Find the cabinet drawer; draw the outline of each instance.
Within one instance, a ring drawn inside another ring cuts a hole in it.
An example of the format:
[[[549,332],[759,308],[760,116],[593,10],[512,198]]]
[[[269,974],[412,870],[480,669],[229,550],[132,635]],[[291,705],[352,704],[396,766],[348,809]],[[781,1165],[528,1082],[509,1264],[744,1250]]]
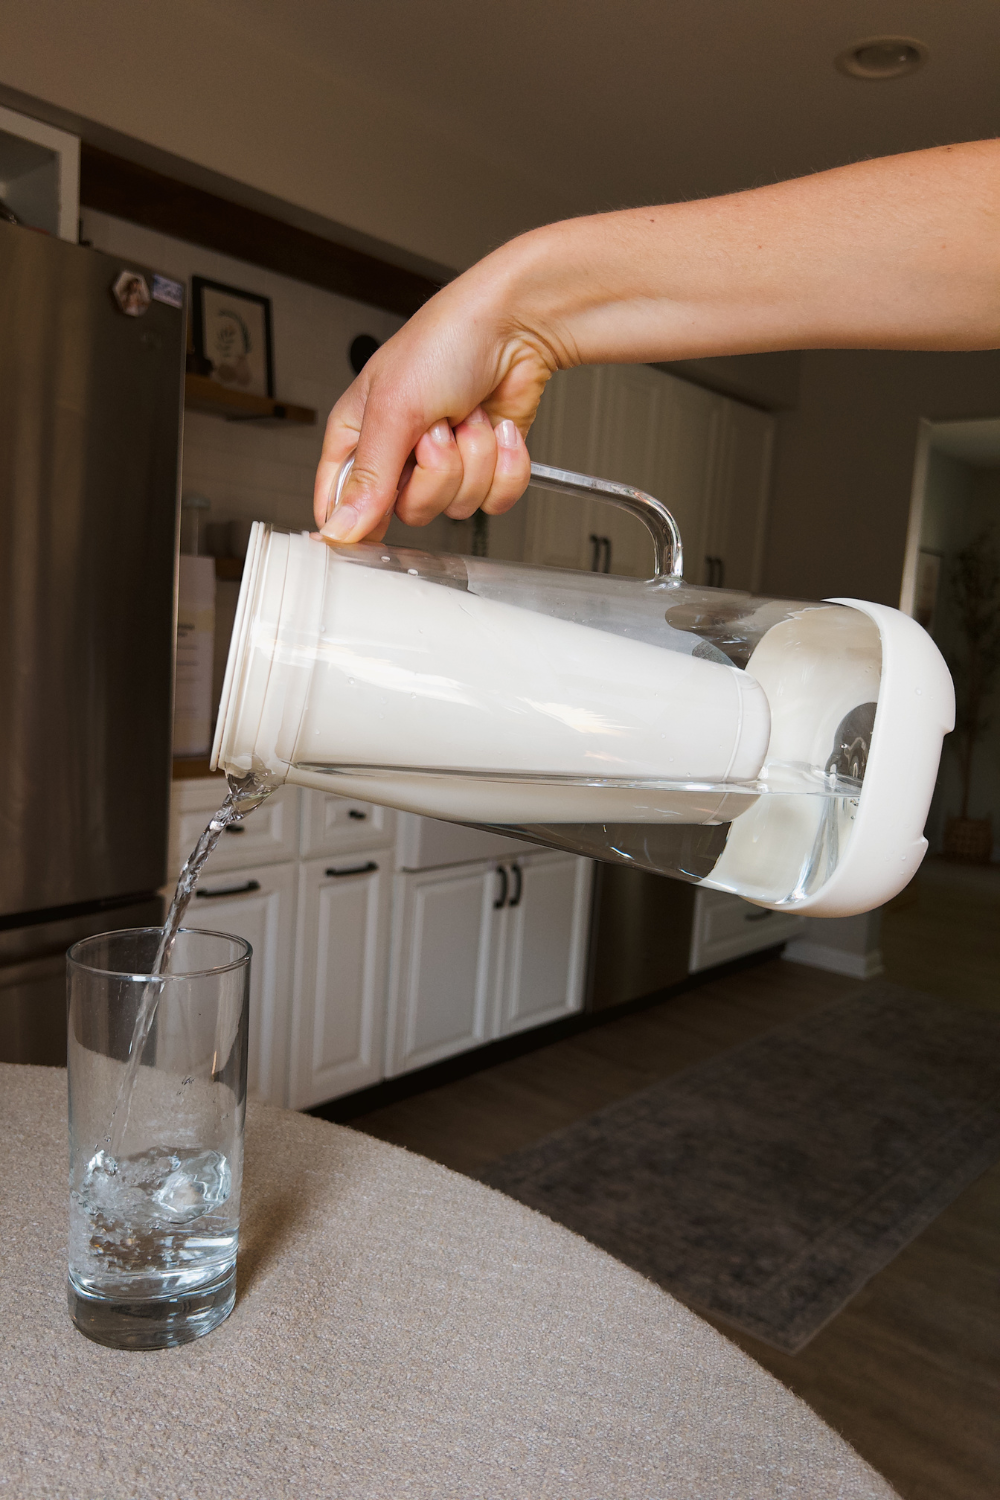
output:
[[[393,810],[370,803],[309,789],[301,792],[301,830],[300,851],[303,858],[310,859],[349,850],[387,847],[394,841],[396,832],[396,814]]]
[[[409,813],[400,813],[398,817],[397,870],[415,871],[474,863],[486,860],[523,856],[536,850],[538,846],[525,843],[489,829],[480,829]]]
[[[696,894],[689,971],[696,972],[789,940],[800,930],[804,920],[801,916],[775,912],[754,905],[728,893],[699,889]]]
[[[298,820],[299,788],[285,786],[278,789],[242,822],[226,830],[207,867],[211,873],[294,859],[298,851]],[[169,871],[174,877],[203,832],[210,817],[224,801],[227,788],[223,777],[175,781],[172,788]]]

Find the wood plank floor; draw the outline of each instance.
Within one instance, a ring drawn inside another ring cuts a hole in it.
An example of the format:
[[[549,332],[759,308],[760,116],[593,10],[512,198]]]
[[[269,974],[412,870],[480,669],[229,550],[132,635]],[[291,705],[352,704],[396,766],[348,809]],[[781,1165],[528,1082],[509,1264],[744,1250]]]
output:
[[[895,980],[962,1003],[1000,1010],[1000,865],[964,866],[929,858],[912,884],[883,912],[882,946],[887,975]]]
[[[866,1287],[796,1356],[785,1355],[720,1323],[716,1325],[811,1405],[910,1500],[997,1500],[1000,1484],[1000,1165],[973,1185]],[[353,1127],[419,1152],[463,1173],[474,1174],[490,1162],[647,1085],[829,1001],[857,984],[841,977],[777,960],[717,980],[645,1010],[351,1121]],[[1000,962],[989,979],[993,938],[981,933],[991,900],[959,898],[947,921],[936,930],[936,982],[924,985],[955,1000],[989,1004],[1000,980]],[[913,913],[909,904],[885,919],[890,977],[912,984],[927,972],[928,925],[922,887]],[[977,939],[962,944],[962,927],[974,926]],[[973,975],[963,985],[963,962]]]

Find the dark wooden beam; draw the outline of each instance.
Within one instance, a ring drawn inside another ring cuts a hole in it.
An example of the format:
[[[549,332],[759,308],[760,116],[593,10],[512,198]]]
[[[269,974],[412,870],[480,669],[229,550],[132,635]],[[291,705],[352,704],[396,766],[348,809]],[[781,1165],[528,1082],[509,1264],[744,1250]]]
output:
[[[408,317],[440,287],[438,282],[189,185],[82,142],[80,196],[83,205],[266,268],[331,292]]]

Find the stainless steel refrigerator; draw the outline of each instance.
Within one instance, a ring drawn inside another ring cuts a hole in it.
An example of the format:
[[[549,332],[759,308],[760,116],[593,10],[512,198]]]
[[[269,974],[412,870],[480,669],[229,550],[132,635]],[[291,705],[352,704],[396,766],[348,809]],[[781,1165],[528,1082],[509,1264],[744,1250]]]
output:
[[[145,267],[0,222],[0,1061],[59,1063],[65,1060],[65,949],[86,933],[161,921],[161,902],[156,893],[165,876],[170,762],[176,535],[185,321],[176,288]]]

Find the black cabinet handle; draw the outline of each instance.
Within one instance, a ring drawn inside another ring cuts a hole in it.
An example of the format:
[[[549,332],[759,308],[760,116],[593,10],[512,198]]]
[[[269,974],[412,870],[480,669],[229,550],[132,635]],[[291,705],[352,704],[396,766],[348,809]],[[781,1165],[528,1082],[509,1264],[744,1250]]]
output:
[[[724,586],[725,565],[723,557],[718,556],[706,555],[705,560],[707,576],[707,586],[720,588]]]
[[[498,866],[496,872],[501,878],[501,883],[500,896],[493,902],[494,909],[500,909],[504,907],[507,901],[508,889],[508,875],[505,866]]]
[[[603,564],[600,571],[606,574],[610,573],[612,550],[611,538],[604,536],[599,539],[603,550]]]
[[[523,891],[523,876],[521,867],[515,863],[511,867],[515,880],[515,891],[509,902],[511,908],[517,907],[520,903]]]
[[[359,821],[366,820],[368,816],[367,813],[359,809],[351,808],[348,812],[348,817],[353,820]]]
[[[196,897],[203,899],[213,899],[240,895],[255,892],[261,889],[260,882],[252,879],[239,885],[209,890],[202,888],[198,888],[195,893]]]
[[[232,823],[227,825],[224,830],[225,833],[231,835],[243,835],[246,831],[245,827],[241,824]]]
[[[340,869],[333,867],[325,869],[325,876],[333,878],[340,878],[361,875],[377,871],[379,866],[373,861],[368,861],[360,865]]]
[[[595,572],[599,572],[599,563],[602,538],[597,535],[592,533],[588,538],[591,549],[590,571]]]

